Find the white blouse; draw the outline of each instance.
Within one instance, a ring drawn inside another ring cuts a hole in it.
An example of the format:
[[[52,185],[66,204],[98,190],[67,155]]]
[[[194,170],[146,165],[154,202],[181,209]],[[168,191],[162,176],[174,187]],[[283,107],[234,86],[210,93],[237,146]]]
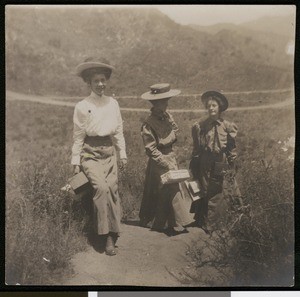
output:
[[[105,136],[110,135],[113,143],[121,158],[127,158],[126,154],[125,143],[123,132],[123,124],[119,106],[117,101],[111,97],[103,96],[101,97],[92,92],[90,96],[77,103],[75,107],[73,119],[74,126],[73,135],[74,143],[72,149],[72,157],[71,164],[76,165],[80,165],[80,155],[86,134],[88,136]]]

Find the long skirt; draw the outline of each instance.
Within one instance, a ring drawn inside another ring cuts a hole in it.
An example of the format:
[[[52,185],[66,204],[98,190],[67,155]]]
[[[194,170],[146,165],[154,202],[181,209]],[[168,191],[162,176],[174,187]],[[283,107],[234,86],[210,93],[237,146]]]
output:
[[[120,231],[121,208],[118,190],[118,173],[116,157],[116,153],[109,136],[103,137],[96,136],[92,137],[87,136],[85,139],[81,155],[81,165],[84,172],[89,180],[93,190],[93,224],[96,233],[100,235],[108,234],[110,232],[119,233]]]
[[[207,227],[212,230],[220,229],[226,227],[229,217],[229,211],[232,207],[234,203],[241,203],[240,196],[241,196],[239,188],[235,178],[231,178],[227,176],[218,176],[214,174],[214,162],[226,162],[226,157],[223,153],[216,155],[208,152],[202,154],[199,164],[200,164],[199,171],[199,180],[201,187],[201,199],[196,201],[192,205],[191,212],[195,213],[195,220],[200,226]]]
[[[178,183],[163,185],[160,182],[160,175],[168,171],[159,165],[153,159],[149,158],[146,173],[144,191],[139,216],[143,225],[147,225],[153,229],[162,231],[169,227],[179,227],[188,225],[194,221],[192,216],[189,212],[190,204],[190,199],[185,197],[180,185]],[[174,152],[170,151],[167,155],[168,160],[174,169],[178,168]]]

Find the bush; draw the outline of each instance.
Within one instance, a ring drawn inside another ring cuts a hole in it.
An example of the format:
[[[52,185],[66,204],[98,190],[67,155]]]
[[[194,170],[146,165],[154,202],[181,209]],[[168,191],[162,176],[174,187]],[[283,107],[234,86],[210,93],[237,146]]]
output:
[[[23,166],[27,169],[17,173],[15,182],[20,185],[19,190],[13,192],[13,188],[7,191],[6,216],[6,282],[9,284],[49,284],[58,282],[58,274],[61,269],[68,270],[68,265],[71,255],[83,249],[82,230],[84,219],[83,215],[78,211],[79,209],[69,195],[59,191],[62,180],[66,180],[67,173],[62,169],[57,171],[57,166],[51,165],[45,167],[24,162]],[[52,174],[55,169],[56,174]]]
[[[6,140],[6,235],[5,239],[6,251],[6,283],[11,284],[58,284],[62,269],[65,275],[70,271],[69,261],[72,255],[86,247],[86,239],[82,236],[82,231],[85,221],[85,215],[81,210],[81,205],[66,194],[60,190],[70,175],[69,156],[70,147],[68,143],[71,139],[71,110],[64,108],[51,107],[37,104],[23,104],[19,102],[7,103]]]
[[[194,255],[197,259],[197,267],[212,266],[221,271],[226,271],[226,276],[229,286],[293,286],[294,239],[293,171],[291,149],[286,150],[283,155],[279,145],[272,143],[265,146],[274,152],[270,159],[255,160],[247,159],[242,167],[240,184],[242,188],[244,207],[232,207],[226,230],[220,230],[216,232],[211,240],[207,241],[207,247],[211,252],[212,257],[208,260],[204,257],[203,248],[194,250]],[[234,197],[224,197],[230,200]]]
[[[10,284],[59,284],[59,277],[70,270],[68,263],[71,256],[87,246],[83,231],[86,216],[80,203],[72,200],[60,190],[71,173],[69,164],[72,142],[72,109],[26,102],[8,101],[6,105],[6,227],[6,282]],[[248,208],[232,207],[227,232],[219,232],[206,242],[206,246],[190,251],[196,258],[196,267],[203,273],[195,279],[194,286],[217,285],[280,285],[291,284],[293,261],[293,169],[291,148],[286,148],[289,142],[280,145],[276,140],[293,131],[294,114],[292,109],[268,109],[261,112],[227,112],[226,119],[234,119],[241,131],[238,138],[238,145],[241,167],[238,176],[244,203]],[[123,220],[137,220],[142,193],[147,159],[140,134],[141,123],[149,113],[127,112],[122,112],[128,159],[128,168],[119,175],[120,194],[123,210]],[[192,124],[203,114],[192,114],[174,113],[174,117],[180,128],[178,140],[174,148],[177,154],[180,168],[187,168],[190,155],[192,142],[190,132]],[[217,269],[219,275],[213,275]]]

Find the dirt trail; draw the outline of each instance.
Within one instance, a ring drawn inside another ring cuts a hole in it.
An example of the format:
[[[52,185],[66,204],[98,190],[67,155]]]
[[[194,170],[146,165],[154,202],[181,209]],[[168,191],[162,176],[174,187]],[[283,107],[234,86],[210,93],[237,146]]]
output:
[[[70,107],[74,107],[76,103],[74,102],[68,102],[61,100],[56,99],[52,99],[49,97],[23,94],[10,91],[6,91],[6,100],[17,100],[35,102],[45,104],[53,105]],[[258,105],[256,106],[234,107],[227,109],[230,111],[257,110],[259,109],[272,108],[282,108],[294,104],[294,98],[290,97],[281,102],[273,104]],[[169,109],[170,113],[183,112],[205,112],[205,109]],[[129,111],[148,112],[150,109],[136,108],[121,108],[122,111]],[[246,93],[251,93],[250,91]],[[276,90],[279,91],[281,90]],[[244,93],[246,92],[241,92]],[[196,94],[199,95],[201,94]]]
[[[113,257],[106,256],[104,253],[99,253],[90,246],[86,251],[76,254],[71,261],[73,266],[74,274],[67,279],[61,279],[61,285],[106,285],[139,286],[178,287],[189,285],[186,273],[193,275],[194,270],[193,266],[187,253],[188,247],[194,245],[196,240],[198,245],[204,245],[209,238],[202,229],[193,227],[188,228],[188,233],[178,235],[171,237],[161,233],[151,231],[132,223],[133,224],[123,224],[123,231],[118,243],[118,255]],[[47,97],[26,95],[8,91],[6,91],[6,100],[21,100],[61,106],[68,106],[73,107],[75,103],[56,100]],[[293,97],[279,103],[267,105],[231,108],[231,110],[251,110],[267,108],[279,108],[288,106],[293,104]],[[196,286],[205,286],[209,285],[209,279],[217,274],[217,271],[213,269],[209,270],[206,267],[203,274],[203,280]],[[201,112],[205,110],[184,110],[171,110],[171,112]],[[127,108],[121,110],[148,111],[147,109]]]
[[[67,280],[63,280],[62,285],[112,285],[135,286],[153,286],[174,287],[187,286],[182,282],[186,277],[185,272],[190,273],[193,269],[187,254],[188,246],[194,244],[193,241],[204,242],[208,237],[202,229],[194,227],[187,228],[189,232],[175,236],[169,237],[167,235],[134,225],[122,224],[123,232],[117,243],[118,247],[118,254],[112,257],[96,252],[91,246],[87,251],[77,254],[72,260],[74,271],[74,275]]]

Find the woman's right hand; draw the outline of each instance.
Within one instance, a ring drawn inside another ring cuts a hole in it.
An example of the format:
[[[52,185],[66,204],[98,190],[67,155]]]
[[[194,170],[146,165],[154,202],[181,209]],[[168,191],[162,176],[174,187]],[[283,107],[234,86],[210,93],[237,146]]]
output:
[[[74,174],[78,174],[81,170],[79,165],[74,165]]]

